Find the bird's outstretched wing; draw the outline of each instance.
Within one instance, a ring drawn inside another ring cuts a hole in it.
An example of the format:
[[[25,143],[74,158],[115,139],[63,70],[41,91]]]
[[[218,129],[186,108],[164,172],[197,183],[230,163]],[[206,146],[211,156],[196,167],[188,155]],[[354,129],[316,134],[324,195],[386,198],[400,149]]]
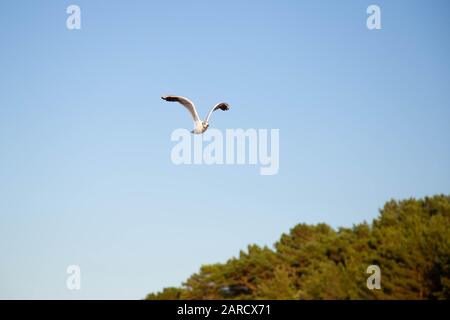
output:
[[[173,102],[173,101],[178,102],[187,108],[193,118],[194,122],[196,122],[201,121],[199,117],[194,104],[188,99],[184,97],[178,96],[165,96],[161,97],[163,100]]]
[[[221,103],[216,104],[209,112],[205,120],[205,122],[209,122],[209,120],[213,112],[219,109],[226,111],[230,109],[229,105],[226,103],[221,102]]]

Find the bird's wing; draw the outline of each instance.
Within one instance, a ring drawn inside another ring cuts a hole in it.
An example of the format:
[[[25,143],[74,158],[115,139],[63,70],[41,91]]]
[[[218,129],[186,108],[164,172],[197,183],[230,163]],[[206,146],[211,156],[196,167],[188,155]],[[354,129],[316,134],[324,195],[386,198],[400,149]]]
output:
[[[188,99],[184,97],[178,96],[165,96],[161,97],[163,100],[173,102],[173,101],[178,102],[187,108],[193,118],[194,122],[196,122],[201,121],[199,117],[194,104]]]
[[[213,112],[219,109],[225,111],[229,110],[229,105],[226,103],[221,102],[221,103],[216,104],[209,112],[205,120],[205,122],[208,122]]]

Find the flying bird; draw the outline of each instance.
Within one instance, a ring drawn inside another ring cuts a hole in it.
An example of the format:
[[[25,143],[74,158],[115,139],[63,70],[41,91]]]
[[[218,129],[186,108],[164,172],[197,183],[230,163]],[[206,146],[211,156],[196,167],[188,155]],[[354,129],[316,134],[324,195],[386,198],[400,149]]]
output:
[[[161,98],[166,101],[173,102],[177,102],[184,106],[190,113],[194,121],[194,130],[190,133],[197,134],[202,134],[208,129],[209,125],[209,120],[213,112],[219,109],[225,111],[229,110],[230,108],[228,104],[223,102],[216,104],[209,112],[206,117],[204,121],[200,119],[195,106],[193,102],[186,98],[181,96],[162,96]]]

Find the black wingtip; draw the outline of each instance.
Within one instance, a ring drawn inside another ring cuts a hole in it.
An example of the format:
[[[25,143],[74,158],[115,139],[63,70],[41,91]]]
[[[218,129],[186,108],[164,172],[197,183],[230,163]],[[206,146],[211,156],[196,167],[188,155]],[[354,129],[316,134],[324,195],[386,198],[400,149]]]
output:
[[[179,98],[178,97],[170,96],[162,96],[161,98],[166,101],[172,102],[173,101],[179,101]]]
[[[230,109],[230,107],[227,103],[223,103],[219,105],[219,108],[224,111],[226,111]]]

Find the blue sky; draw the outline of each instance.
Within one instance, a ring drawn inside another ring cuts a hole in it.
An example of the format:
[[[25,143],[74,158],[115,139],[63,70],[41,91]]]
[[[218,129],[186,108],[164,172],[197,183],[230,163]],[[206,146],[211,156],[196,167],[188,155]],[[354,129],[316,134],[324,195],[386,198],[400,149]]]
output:
[[[325,222],[336,228],[374,219],[385,200],[450,193],[450,45],[450,22],[447,16],[450,6],[447,1],[172,1],[73,1],[11,1],[0,4],[0,298],[107,298],[138,299],[155,290],[179,284],[204,264],[226,261],[251,243],[270,245],[296,224]],[[184,95],[195,101],[202,115],[216,102],[227,101],[233,109],[212,119],[214,128],[280,128],[280,170],[277,176],[261,176],[256,166],[174,166],[170,160],[170,133],[177,128],[193,128],[186,111],[159,98],[168,93]],[[82,290],[66,290],[66,266],[73,264],[81,266]],[[81,7],[82,30],[66,30],[66,7],[74,3]],[[382,30],[366,29],[366,9],[371,3],[381,6]]]

